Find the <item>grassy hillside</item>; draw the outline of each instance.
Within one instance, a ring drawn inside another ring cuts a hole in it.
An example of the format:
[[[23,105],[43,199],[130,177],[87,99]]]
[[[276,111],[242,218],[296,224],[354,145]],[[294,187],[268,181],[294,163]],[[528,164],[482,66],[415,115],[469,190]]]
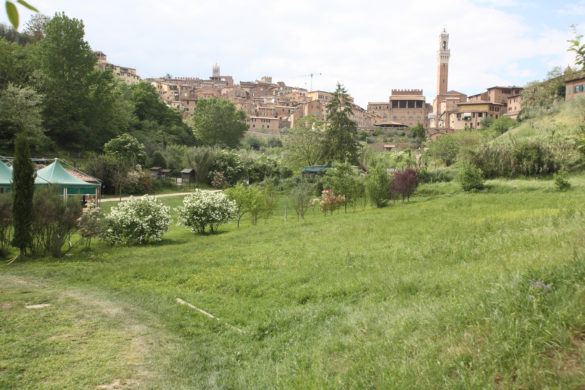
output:
[[[534,118],[528,119],[522,122],[515,128],[510,130],[500,137],[502,140],[530,138],[546,138],[554,135],[561,136],[572,136],[583,132],[582,127],[585,121],[585,97],[568,102],[562,102],[553,108],[551,113]]]
[[[174,227],[160,245],[114,249],[100,243],[89,252],[77,252],[62,260],[46,259],[0,266],[0,388],[128,386],[179,388],[393,388],[578,387],[585,384],[585,252],[584,227],[585,177],[573,177],[573,189],[566,193],[555,192],[551,180],[491,181],[488,192],[463,194],[454,183],[425,185],[416,199],[380,210],[367,208],[325,217],[316,212],[301,222],[289,216],[285,222],[283,208],[271,219],[256,226],[226,226],[220,235],[195,236],[182,227]],[[218,317],[219,322],[177,302],[177,297]],[[28,304],[50,303],[43,309],[25,309]],[[164,200],[176,206],[178,198]]]

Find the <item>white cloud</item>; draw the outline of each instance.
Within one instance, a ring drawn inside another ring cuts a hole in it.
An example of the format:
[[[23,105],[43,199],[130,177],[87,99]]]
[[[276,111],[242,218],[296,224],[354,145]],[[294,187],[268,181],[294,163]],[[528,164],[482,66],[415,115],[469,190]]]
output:
[[[223,74],[230,74],[239,80],[253,80],[265,75],[272,75],[275,81],[282,80],[292,85],[308,86],[309,79],[302,76],[313,72],[324,74],[314,78],[314,88],[332,90],[337,81],[344,83],[357,102],[364,105],[369,101],[386,100],[392,88],[423,88],[429,102],[435,95],[436,52],[439,32],[446,26],[451,36],[450,88],[469,93],[476,93],[494,84],[521,84],[544,75],[551,64],[566,66],[570,60],[565,48],[569,32],[529,25],[527,21],[513,12],[518,0],[457,0],[431,1],[364,0],[360,2],[345,0],[272,0],[225,1],[135,0],[115,1],[35,0],[35,4],[48,15],[60,10],[85,21],[87,37],[93,48],[106,52],[112,62],[137,68],[141,76],[154,76],[167,74],[207,77],[214,62],[219,61]]]
[[[585,1],[579,1],[579,2],[572,4],[566,4],[558,10],[558,13],[562,15],[581,16],[585,16]]]

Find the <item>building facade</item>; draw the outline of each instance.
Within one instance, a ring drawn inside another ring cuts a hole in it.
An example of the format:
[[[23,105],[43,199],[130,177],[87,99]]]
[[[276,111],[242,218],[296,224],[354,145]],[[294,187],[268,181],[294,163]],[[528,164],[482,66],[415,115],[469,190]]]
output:
[[[580,96],[585,96],[585,77],[582,77],[570,80],[565,83],[566,89],[565,99],[568,101],[572,100]]]
[[[97,62],[96,67],[102,71],[109,70],[117,77],[129,84],[135,84],[141,81],[141,78],[137,74],[136,69],[128,67],[124,67],[112,64],[108,62],[106,54],[100,51],[93,52],[96,56]]]

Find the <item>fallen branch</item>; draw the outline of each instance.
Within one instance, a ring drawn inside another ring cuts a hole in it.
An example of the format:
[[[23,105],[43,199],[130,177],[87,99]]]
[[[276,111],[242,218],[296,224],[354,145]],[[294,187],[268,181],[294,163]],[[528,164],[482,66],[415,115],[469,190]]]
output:
[[[229,327],[237,331],[237,332],[241,334],[245,333],[241,329],[226,322],[221,321],[219,318],[208,312],[195,306],[188,302],[180,298],[176,298],[176,302],[181,305],[184,305],[204,315],[209,318],[217,321],[221,323],[223,323]]]

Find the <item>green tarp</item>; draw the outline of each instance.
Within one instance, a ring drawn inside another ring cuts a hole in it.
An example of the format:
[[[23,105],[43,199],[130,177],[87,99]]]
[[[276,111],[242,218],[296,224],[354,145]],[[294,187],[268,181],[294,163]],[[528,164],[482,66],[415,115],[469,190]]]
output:
[[[37,177],[49,184],[61,186],[64,190],[67,189],[67,195],[81,194],[90,195],[97,195],[97,189],[100,185],[86,182],[70,174],[63,166],[57,158],[53,163],[37,171]]]
[[[0,187],[3,191],[1,192],[5,192],[10,191],[12,184],[12,169],[6,165],[3,161],[0,160]]]

